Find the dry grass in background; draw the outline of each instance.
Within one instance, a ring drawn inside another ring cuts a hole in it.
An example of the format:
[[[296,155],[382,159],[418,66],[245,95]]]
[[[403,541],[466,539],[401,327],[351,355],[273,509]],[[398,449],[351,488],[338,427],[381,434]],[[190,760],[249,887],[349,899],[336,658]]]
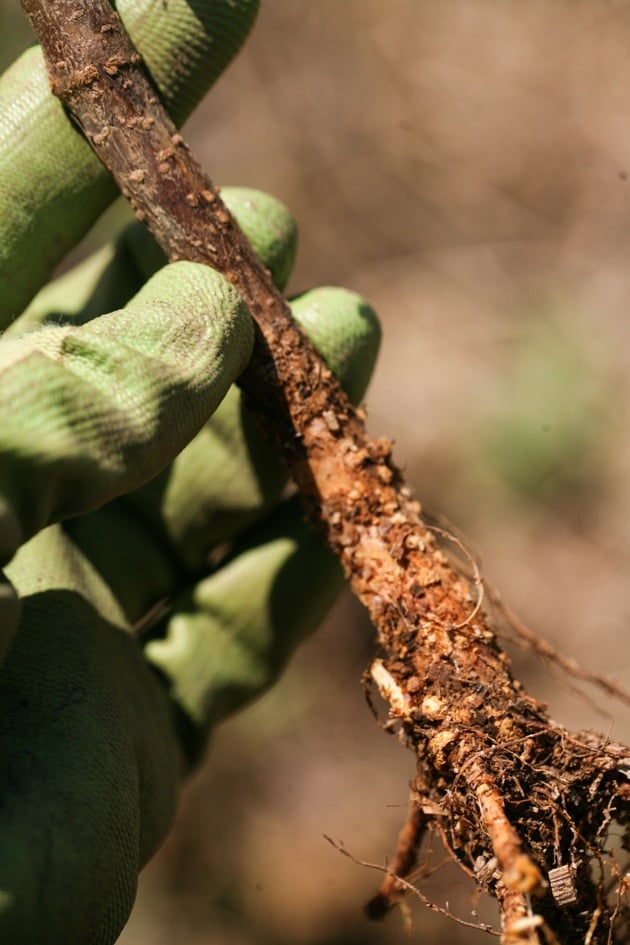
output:
[[[628,435],[630,256],[630,3],[611,0],[388,0],[263,0],[259,22],[245,50],[188,125],[189,140],[217,181],[259,186],[285,200],[301,224],[301,250],[292,291],[325,281],[363,291],[384,322],[384,350],[368,399],[372,431],[396,437],[398,454],[425,505],[454,521],[483,553],[483,571],[525,622],[589,667],[630,683],[626,641],[629,622],[630,492]],[[355,603],[345,598],[316,639],[305,646],[277,690],[217,733],[206,763],[187,789],[174,832],[143,876],[139,900],[121,945],[345,945],[407,942],[400,915],[371,927],[359,910],[380,879],[342,858],[321,838],[327,832],[363,858],[384,862],[402,819],[414,759],[378,730],[364,705],[358,679],[372,652],[370,630]],[[568,725],[609,729],[612,720],[571,696],[566,682],[516,654],[518,675]],[[413,904],[411,941],[473,945],[487,939],[428,913]],[[477,901],[450,867],[422,886],[426,894],[468,919]],[[17,16],[18,0],[3,0],[0,21],[6,40]],[[615,706],[615,738],[630,741],[627,714]]]

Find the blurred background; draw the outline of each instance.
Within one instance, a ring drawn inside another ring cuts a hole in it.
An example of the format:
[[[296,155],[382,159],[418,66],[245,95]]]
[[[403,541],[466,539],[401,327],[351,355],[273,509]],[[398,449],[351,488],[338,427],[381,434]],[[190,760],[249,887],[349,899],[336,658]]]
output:
[[[301,248],[291,292],[320,283],[344,284],[366,295],[381,315],[385,342],[367,402],[371,431],[395,438],[397,455],[426,508],[456,524],[480,555],[484,575],[527,624],[590,669],[613,675],[630,687],[626,636],[630,627],[630,446],[629,442],[630,338],[630,3],[619,0],[387,0],[263,0],[259,22],[247,47],[187,125],[188,137],[217,182],[257,186],[273,193],[292,207],[301,228]],[[316,637],[305,645],[277,689],[217,732],[204,766],[188,784],[174,831],[142,877],[136,910],[119,942],[129,945],[338,945],[412,942],[475,945],[488,937],[447,921],[415,902],[374,926],[361,911],[381,877],[340,856],[322,837],[327,833],[365,860],[385,863],[403,820],[414,759],[378,729],[364,702],[359,679],[373,652],[371,630],[359,606],[346,595]],[[518,650],[514,655],[517,674],[570,727],[594,727],[630,742],[630,719],[622,707],[575,698],[566,680]],[[423,893],[467,920],[495,918],[456,871],[447,866],[422,883]],[[0,10],[0,59],[5,66],[31,39],[17,0],[3,0]],[[90,240],[111,229],[117,210]]]

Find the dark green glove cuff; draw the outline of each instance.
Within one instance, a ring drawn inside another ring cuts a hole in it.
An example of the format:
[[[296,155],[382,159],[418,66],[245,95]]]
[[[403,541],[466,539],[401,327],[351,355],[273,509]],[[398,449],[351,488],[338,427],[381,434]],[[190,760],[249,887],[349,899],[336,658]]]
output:
[[[113,945],[135,900],[138,872],[170,826],[182,767],[167,694],[147,665],[109,589],[58,526],[52,526],[21,549],[8,570],[23,600],[23,622],[0,673],[0,942],[17,945]]]

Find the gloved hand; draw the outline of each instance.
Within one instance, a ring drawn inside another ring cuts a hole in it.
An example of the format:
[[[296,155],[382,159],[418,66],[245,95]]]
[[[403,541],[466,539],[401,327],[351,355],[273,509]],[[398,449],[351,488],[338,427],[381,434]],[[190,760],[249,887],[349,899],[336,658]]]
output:
[[[296,500],[283,501],[287,471],[244,410],[234,382],[249,358],[253,333],[248,314],[233,288],[213,271],[193,263],[163,266],[159,251],[137,224],[115,243],[41,291],[18,318],[60,257],[83,233],[114,192],[99,164],[50,94],[38,51],[30,51],[0,81],[0,318],[7,329],[0,342],[0,560],[10,581],[0,591],[0,637],[7,652],[0,674],[0,941],[20,945],[107,945],[115,941],[134,900],[138,871],[157,848],[171,821],[180,779],[197,760],[212,726],[272,684],[297,643],[315,628],[341,586],[340,568],[306,525]],[[181,120],[244,39],[256,5],[244,0],[169,0],[168,4],[121,0],[116,5],[177,120]],[[374,312],[354,294],[329,288],[310,292],[293,303],[294,311],[355,400],[363,394],[379,344]],[[226,189],[222,193],[279,285],[289,276],[296,231],[285,209],[264,195]]]

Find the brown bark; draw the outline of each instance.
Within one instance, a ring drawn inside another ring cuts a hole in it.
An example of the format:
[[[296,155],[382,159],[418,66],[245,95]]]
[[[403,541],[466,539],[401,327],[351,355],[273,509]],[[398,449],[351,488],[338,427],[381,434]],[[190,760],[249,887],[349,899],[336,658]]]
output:
[[[330,371],[309,344],[209,180],[166,115],[119,20],[106,0],[22,0],[44,49],[53,89],[70,111],[124,193],[170,258],[204,262],[224,273],[245,298],[256,324],[255,352],[241,383],[262,426],[285,456],[312,517],[340,559],[354,590],[373,618],[385,658],[374,663],[370,672],[399,726],[400,738],[416,752],[422,776],[418,802],[439,814],[425,816],[437,826],[454,855],[471,873],[481,861],[496,861],[497,871],[477,872],[479,884],[499,897],[505,943],[538,943],[541,935],[569,942],[583,941],[597,915],[590,942],[607,942],[614,908],[606,903],[602,885],[590,877],[588,861],[602,849],[611,809],[628,810],[623,749],[591,736],[573,737],[549,721],[542,706],[524,693],[472,593],[468,580],[451,567],[392,460],[390,442],[367,437],[361,411],[353,409]],[[545,874],[569,861],[576,867],[577,904],[559,908],[546,888]]]

